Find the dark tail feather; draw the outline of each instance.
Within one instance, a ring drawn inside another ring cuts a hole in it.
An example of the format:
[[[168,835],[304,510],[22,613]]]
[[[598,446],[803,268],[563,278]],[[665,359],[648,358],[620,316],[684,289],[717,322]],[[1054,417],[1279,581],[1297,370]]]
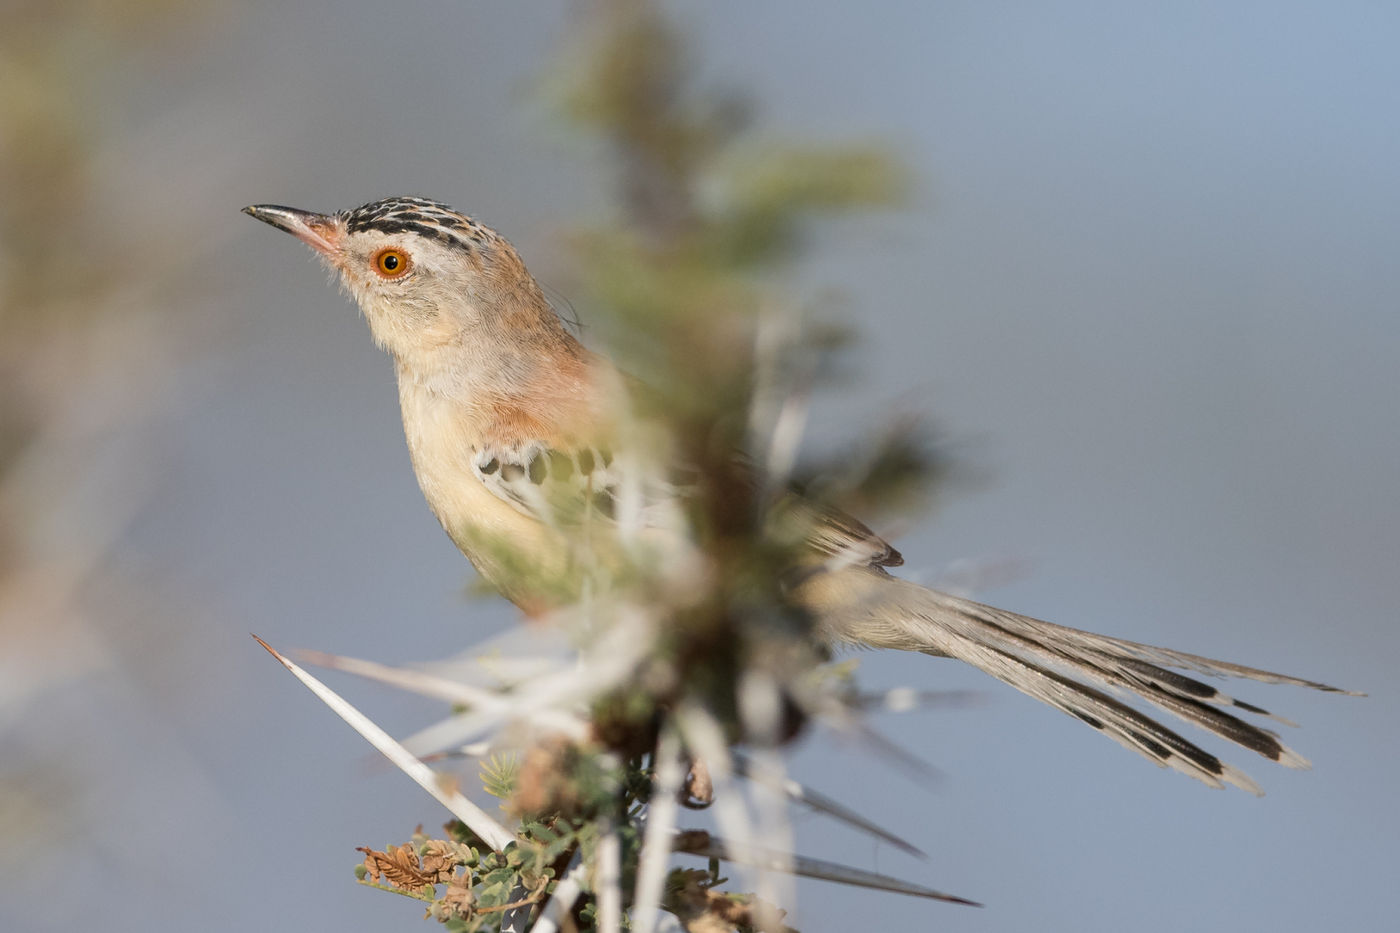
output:
[[[1265,716],[1288,725],[1294,724],[1257,706],[1237,700],[1205,682],[1167,669],[1173,667],[1210,675],[1233,676],[1271,683],[1286,683],[1332,692],[1355,694],[1312,681],[1059,626],[931,590],[895,578],[867,573],[864,581],[856,582],[858,611],[851,614],[850,640],[873,646],[917,651],[960,659],[1022,691],[1077,718],[1160,765],[1172,768],[1218,788],[1229,783],[1258,794],[1263,792],[1249,777],[1101,689],[1128,692],[1223,738],[1290,768],[1308,768],[1309,761],[1282,743],[1277,734],[1239,718],[1227,709]]]

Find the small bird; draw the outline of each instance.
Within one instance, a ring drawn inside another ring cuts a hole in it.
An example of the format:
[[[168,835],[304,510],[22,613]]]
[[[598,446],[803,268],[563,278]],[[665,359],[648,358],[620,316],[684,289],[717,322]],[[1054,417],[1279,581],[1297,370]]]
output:
[[[629,468],[616,412],[628,386],[608,360],[587,350],[566,328],[512,246],[493,230],[437,201],[398,196],[330,215],[271,205],[247,206],[245,212],[302,240],[334,271],[360,308],[375,340],[394,360],[406,438],[418,481],[430,507],[454,543],[501,592],[530,613],[547,607],[562,595],[537,592],[540,580],[566,577],[581,514],[610,523],[615,499],[627,495]],[[959,659],[1085,723],[1145,757],[1218,788],[1230,784],[1260,795],[1263,790],[1245,774],[1110,694],[1122,690],[1288,768],[1308,768],[1310,763],[1269,731],[1234,715],[1238,711],[1292,723],[1176,670],[1349,693],[1321,683],[1052,624],[913,584],[887,571],[904,562],[898,551],[857,520],[815,505],[807,543],[813,554],[830,559],[801,574],[790,598],[817,620],[817,631],[827,643],[913,651]],[[641,512],[646,529],[662,536],[675,527],[663,493]]]

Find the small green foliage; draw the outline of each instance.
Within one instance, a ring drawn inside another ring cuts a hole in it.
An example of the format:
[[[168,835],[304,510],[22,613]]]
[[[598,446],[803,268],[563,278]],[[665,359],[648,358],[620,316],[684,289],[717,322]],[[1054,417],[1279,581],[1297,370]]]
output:
[[[716,213],[707,236],[709,248],[716,260],[744,268],[788,258],[801,246],[801,222],[814,211],[836,211],[890,206],[902,200],[908,184],[904,171],[887,151],[879,147],[854,145],[823,148],[769,145],[735,153],[727,162],[716,186],[724,192],[723,208]]]
[[[480,766],[479,777],[487,793],[501,799],[508,799],[514,795],[520,766],[519,758],[515,754],[493,755]]]
[[[461,824],[455,821],[444,826],[446,838],[434,839],[417,830],[409,843],[380,850],[362,849],[366,858],[354,871],[359,882],[426,902],[426,916],[440,921],[446,929],[468,933],[498,929],[505,911],[514,906],[537,903],[547,895],[555,875],[552,862],[561,858],[575,844],[573,827],[558,832],[540,823],[522,825],[519,840],[510,844],[505,851],[479,850],[465,843]]]

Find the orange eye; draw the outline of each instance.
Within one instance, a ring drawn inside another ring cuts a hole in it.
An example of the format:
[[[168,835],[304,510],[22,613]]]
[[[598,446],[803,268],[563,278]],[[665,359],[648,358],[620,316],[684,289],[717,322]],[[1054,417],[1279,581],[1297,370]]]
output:
[[[375,254],[372,263],[376,271],[385,278],[397,278],[402,276],[410,269],[411,262],[406,252],[396,248],[386,248]]]

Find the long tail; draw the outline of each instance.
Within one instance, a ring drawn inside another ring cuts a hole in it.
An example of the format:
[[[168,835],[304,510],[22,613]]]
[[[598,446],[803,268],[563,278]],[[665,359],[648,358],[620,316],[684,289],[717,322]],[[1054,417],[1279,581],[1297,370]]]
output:
[[[1243,720],[1226,709],[1268,717],[1288,726],[1292,723],[1257,706],[1234,699],[1209,684],[1166,668],[1273,683],[1286,683],[1330,692],[1361,695],[1312,681],[1060,626],[925,588],[894,577],[861,570],[847,570],[813,585],[806,602],[819,609],[832,640],[952,657],[967,662],[1028,695],[1068,713],[1161,766],[1170,767],[1217,788],[1229,783],[1260,796],[1264,792],[1250,777],[1103,690],[1133,693],[1162,709],[1289,768],[1310,768],[1309,761],[1282,743],[1277,733]]]

